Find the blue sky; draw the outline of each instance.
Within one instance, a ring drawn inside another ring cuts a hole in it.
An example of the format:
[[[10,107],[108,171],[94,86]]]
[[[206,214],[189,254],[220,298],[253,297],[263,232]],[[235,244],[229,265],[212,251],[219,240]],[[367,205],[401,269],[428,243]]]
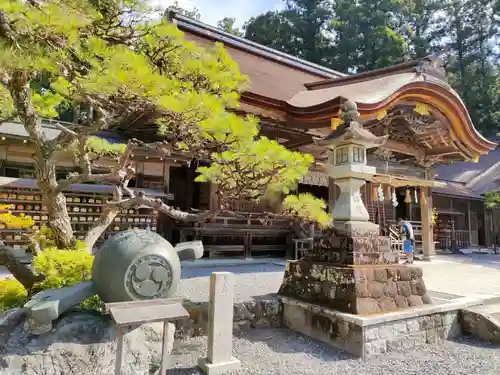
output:
[[[253,16],[258,15],[267,11],[281,8],[283,5],[283,0],[177,0],[180,5],[187,9],[197,8],[200,12],[202,21],[215,26],[217,21],[225,17],[232,17],[236,19],[237,26],[241,27],[246,20]],[[173,2],[173,0],[151,0],[155,3],[165,8]]]

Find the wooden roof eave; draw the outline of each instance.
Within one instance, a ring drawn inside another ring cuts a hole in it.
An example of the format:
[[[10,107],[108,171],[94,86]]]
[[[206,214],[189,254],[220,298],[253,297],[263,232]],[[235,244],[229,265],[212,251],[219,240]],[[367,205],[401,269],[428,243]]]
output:
[[[365,72],[334,78],[329,78],[305,84],[306,88],[310,90],[316,90],[324,88],[329,88],[352,83],[366,81],[383,76],[392,75],[399,73],[412,72],[422,72],[428,75],[436,76],[440,79],[446,79],[446,73],[438,56],[428,56],[426,57],[398,64]]]
[[[418,81],[402,86],[399,90],[382,101],[375,103],[357,103],[361,120],[370,118],[404,101],[422,102],[439,111],[450,121],[452,137],[464,143],[470,154],[483,155],[496,148],[497,144],[482,137],[475,128],[464,104],[455,92],[436,83],[428,81]],[[324,121],[339,116],[341,104],[347,99],[340,96],[323,103],[305,108],[288,105],[287,110],[289,117],[296,123],[301,122],[305,127],[308,122],[313,122],[316,129]]]

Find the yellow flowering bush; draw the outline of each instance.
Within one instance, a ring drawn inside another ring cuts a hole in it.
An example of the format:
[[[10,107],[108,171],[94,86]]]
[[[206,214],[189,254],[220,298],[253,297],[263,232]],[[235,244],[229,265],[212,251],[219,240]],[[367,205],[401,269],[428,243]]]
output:
[[[437,211],[435,207],[433,207],[432,212],[432,223],[434,226],[437,222],[438,215]]]
[[[93,258],[86,250],[85,243],[79,242],[74,250],[51,248],[44,249],[40,254],[34,257],[33,262],[33,266],[36,273],[45,275],[45,279],[35,285],[35,290],[40,291],[48,289],[65,287],[74,285],[82,281],[89,280],[91,277]],[[0,280],[0,311],[22,306],[26,301],[28,297],[28,293],[21,283],[14,279]],[[82,302],[82,307],[103,312],[104,305],[98,296],[93,296]]]
[[[8,229],[22,229],[31,228],[35,223],[31,217],[23,214],[17,215],[11,214],[13,213],[8,210],[12,209],[11,205],[0,204],[0,224],[2,224]]]
[[[0,311],[8,310],[13,308],[20,307],[26,302],[27,298],[27,291],[20,282],[15,279],[6,279],[4,280],[0,280]]]
[[[75,250],[59,249],[54,247],[45,249],[38,255],[34,258],[33,263],[34,269],[36,273],[44,275],[45,279],[36,285],[37,289],[42,289],[59,288],[74,285],[81,281],[88,280],[91,278],[91,272],[93,260],[93,256],[88,253],[84,247],[84,243],[78,243]]]

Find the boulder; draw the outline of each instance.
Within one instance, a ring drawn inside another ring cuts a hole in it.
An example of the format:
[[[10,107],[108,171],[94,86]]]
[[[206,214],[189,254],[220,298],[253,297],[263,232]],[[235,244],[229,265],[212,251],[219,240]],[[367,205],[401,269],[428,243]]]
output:
[[[71,312],[54,322],[52,331],[40,336],[31,335],[24,321],[10,327],[8,334],[1,337],[5,340],[0,348],[0,375],[21,375],[29,374],[62,375],[76,374],[81,375],[114,374],[115,353],[116,345],[116,330],[113,323],[109,318],[81,310],[76,310]],[[126,333],[124,341],[124,354],[122,369],[122,374],[157,374],[159,369],[163,328],[162,322],[144,325]],[[169,347],[172,351],[173,342],[173,336],[169,341]]]

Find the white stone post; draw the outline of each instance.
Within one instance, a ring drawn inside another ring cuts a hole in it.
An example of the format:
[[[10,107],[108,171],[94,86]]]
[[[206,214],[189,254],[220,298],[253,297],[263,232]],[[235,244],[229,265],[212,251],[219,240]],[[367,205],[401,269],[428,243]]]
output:
[[[198,362],[198,367],[205,373],[209,375],[218,375],[236,369],[240,368],[240,361],[232,356],[233,317],[234,299],[234,274],[227,272],[215,272],[211,274],[210,283],[209,308],[208,337],[207,343],[208,349],[208,354],[206,358],[200,358]]]

